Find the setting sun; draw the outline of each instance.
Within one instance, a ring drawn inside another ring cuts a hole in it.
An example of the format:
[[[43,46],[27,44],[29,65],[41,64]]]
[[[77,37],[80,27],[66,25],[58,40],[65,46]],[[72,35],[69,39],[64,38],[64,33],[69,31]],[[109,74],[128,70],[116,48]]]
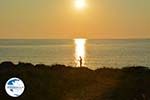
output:
[[[32,99],[49,100],[150,100],[150,0],[0,0],[0,76],[0,100],[18,99],[28,100]]]
[[[85,8],[86,4],[85,0],[75,0],[75,6],[77,9],[81,9]]]

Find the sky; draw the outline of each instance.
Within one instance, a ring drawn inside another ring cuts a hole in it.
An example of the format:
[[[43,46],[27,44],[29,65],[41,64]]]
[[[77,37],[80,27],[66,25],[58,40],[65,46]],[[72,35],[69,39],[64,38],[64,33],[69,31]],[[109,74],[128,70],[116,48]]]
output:
[[[53,38],[51,39],[60,38],[67,39],[81,37],[87,38],[106,39],[113,39],[118,38],[116,39],[129,38],[150,38],[150,0],[85,0],[86,6],[80,9],[75,6],[75,0],[0,0],[0,38],[23,38],[27,39],[36,38]]]

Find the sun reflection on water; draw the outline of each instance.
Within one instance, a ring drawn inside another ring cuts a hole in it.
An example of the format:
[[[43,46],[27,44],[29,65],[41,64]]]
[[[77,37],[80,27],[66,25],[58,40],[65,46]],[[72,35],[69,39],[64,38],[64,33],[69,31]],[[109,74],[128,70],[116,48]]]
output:
[[[79,68],[80,64],[80,60],[82,57],[82,66],[85,66],[85,58],[86,50],[85,52],[86,39],[80,38],[76,38],[78,39],[74,39],[75,47],[75,60],[76,66],[78,66]],[[80,59],[80,57],[81,57],[81,58]]]

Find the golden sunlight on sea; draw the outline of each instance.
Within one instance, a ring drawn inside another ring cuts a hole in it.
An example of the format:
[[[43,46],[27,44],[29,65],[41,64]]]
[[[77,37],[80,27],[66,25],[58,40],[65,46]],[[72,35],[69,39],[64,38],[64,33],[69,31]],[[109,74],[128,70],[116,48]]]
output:
[[[78,39],[74,39],[75,47],[75,62],[77,67],[81,66],[79,67],[84,66],[85,66],[85,60],[86,52],[85,47],[86,43],[86,39],[82,38],[76,38]]]

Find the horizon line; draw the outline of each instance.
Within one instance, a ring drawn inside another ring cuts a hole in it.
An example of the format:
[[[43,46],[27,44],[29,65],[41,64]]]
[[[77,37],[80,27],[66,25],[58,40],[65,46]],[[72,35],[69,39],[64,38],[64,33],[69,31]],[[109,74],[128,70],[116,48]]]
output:
[[[60,39],[61,40],[65,40],[66,39],[67,40],[78,39],[78,38],[83,39],[81,38],[86,39],[92,39],[90,40],[94,39],[97,40],[95,39],[99,40],[97,39],[102,40],[127,40],[131,39],[138,40],[143,40],[150,39],[150,38],[92,38],[80,37],[76,37],[76,38],[0,38],[0,40],[12,40],[10,39],[14,40],[18,40],[16,39],[21,40],[21,39],[24,40],[32,40],[30,39],[35,40],[49,40],[47,39],[55,40]]]

